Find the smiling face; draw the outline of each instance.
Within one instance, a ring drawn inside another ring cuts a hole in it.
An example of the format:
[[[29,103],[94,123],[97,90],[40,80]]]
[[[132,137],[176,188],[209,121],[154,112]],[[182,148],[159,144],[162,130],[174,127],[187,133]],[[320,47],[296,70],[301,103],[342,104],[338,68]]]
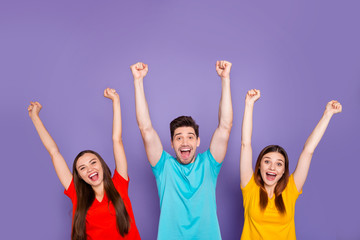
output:
[[[275,187],[276,185],[283,175],[285,171],[285,159],[283,155],[281,153],[277,152],[269,152],[262,157],[260,164],[260,173],[262,178],[264,182],[265,187]]]
[[[192,127],[179,127],[175,129],[174,134],[172,138],[171,145],[175,152],[177,157],[178,162],[185,165],[191,163],[193,163],[195,159],[195,155],[197,147],[200,145],[200,138],[196,136],[195,131]]]
[[[100,161],[96,155],[91,153],[86,153],[79,157],[79,158],[76,163],[76,169],[79,176],[82,179],[93,188],[99,186],[103,184],[103,169]]]

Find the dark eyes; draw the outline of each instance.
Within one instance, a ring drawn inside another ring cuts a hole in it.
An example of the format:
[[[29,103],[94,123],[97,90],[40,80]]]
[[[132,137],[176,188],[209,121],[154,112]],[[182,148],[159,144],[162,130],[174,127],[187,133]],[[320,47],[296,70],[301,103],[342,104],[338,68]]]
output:
[[[182,137],[177,137],[176,140],[178,141],[180,141],[184,138]],[[187,137],[188,139],[193,140],[194,138],[194,136],[191,136]]]
[[[268,160],[264,160],[265,165],[266,164],[269,164],[271,162]],[[277,166],[280,167],[284,164],[281,163],[276,163]]]

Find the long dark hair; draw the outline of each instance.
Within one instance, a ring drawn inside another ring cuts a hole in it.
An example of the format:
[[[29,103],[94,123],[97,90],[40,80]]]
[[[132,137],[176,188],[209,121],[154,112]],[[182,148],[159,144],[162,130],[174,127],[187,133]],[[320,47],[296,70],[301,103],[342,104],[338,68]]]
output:
[[[264,182],[261,176],[260,169],[261,160],[265,154],[272,152],[277,152],[284,156],[285,162],[285,169],[284,173],[277,183],[274,190],[275,198],[275,205],[278,211],[282,214],[286,213],[284,202],[282,197],[282,193],[286,187],[288,183],[289,177],[289,163],[288,156],[285,150],[281,146],[275,145],[269,145],[262,150],[259,155],[255,167],[255,174],[254,179],[257,185],[260,186],[260,210],[264,211],[268,203],[268,195],[266,190],[264,186]]]
[[[103,170],[103,179],[104,189],[107,196],[109,200],[109,204],[111,201],[115,209],[116,215],[117,229],[122,237],[129,232],[130,224],[130,218],[126,209],[123,201],[120,195],[116,189],[112,181],[111,176],[111,172],[109,168],[105,162],[99,154],[94,151],[90,150],[86,150],[79,153],[76,157],[73,164],[73,177],[74,185],[76,190],[77,198],[77,205],[73,221],[72,233],[71,240],[86,240],[86,218],[87,212],[90,207],[95,199],[95,195],[94,191],[91,186],[84,181],[78,174],[76,167],[76,163],[80,157],[87,153],[90,153],[96,155],[100,162]]]

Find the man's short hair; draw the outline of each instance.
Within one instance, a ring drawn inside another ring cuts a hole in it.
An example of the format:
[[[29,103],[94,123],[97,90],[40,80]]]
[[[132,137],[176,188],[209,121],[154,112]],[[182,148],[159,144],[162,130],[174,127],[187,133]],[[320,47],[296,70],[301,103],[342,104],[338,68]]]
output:
[[[174,133],[177,128],[182,127],[191,127],[194,129],[197,139],[199,136],[199,125],[196,124],[196,123],[191,116],[182,116],[175,118],[170,124],[171,140],[173,140]]]

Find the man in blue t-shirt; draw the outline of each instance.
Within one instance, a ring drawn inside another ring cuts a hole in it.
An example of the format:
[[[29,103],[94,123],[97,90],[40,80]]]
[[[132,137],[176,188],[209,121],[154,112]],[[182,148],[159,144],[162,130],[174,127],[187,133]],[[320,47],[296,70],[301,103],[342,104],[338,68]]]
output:
[[[216,196],[215,192],[217,177],[226,154],[233,118],[233,113],[230,86],[230,77],[231,63],[226,61],[216,61],[216,71],[221,78],[222,90],[219,109],[219,123],[212,137],[209,149],[203,153],[196,155],[196,149],[200,144],[199,127],[191,117],[181,116],[175,119],[170,123],[171,139],[171,145],[175,152],[176,158],[164,151],[161,141],[151,122],[148,106],[145,96],[143,84],[143,80],[148,71],[148,66],[140,62],[130,66],[134,78],[136,111],[137,121],[143,140],[147,156],[156,179],[161,209],[158,233],[158,240],[180,240],[193,239],[204,240],[221,239],[220,230],[216,210]]]

